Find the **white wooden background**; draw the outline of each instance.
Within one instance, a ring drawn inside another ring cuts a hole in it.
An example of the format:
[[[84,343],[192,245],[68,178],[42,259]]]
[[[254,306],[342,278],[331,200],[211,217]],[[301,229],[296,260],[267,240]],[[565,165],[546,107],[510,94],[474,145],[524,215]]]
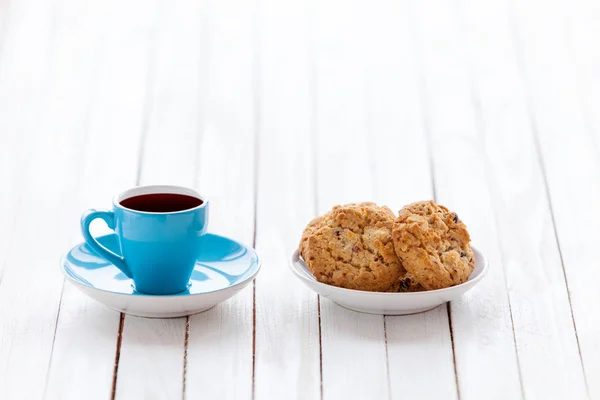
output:
[[[600,399],[600,263],[597,256],[600,220],[600,5],[596,0],[55,0],[0,0],[0,399],[416,399]],[[77,221],[84,208],[108,206],[112,195],[130,185],[168,183],[193,186],[213,199],[211,230],[255,246],[265,262],[257,280],[237,296],[207,312],[187,318],[155,320],[124,316],[86,298],[63,280],[57,265],[62,253],[81,240]],[[492,264],[488,278],[461,300],[422,314],[400,317],[365,315],[346,310],[310,292],[288,272],[286,264],[306,222],[338,202],[374,200],[398,209],[408,202],[431,197],[457,211]]]

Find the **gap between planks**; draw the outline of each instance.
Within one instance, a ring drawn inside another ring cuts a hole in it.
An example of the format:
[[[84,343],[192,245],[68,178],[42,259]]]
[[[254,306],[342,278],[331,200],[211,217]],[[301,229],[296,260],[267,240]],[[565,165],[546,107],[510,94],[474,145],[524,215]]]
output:
[[[318,212],[318,170],[319,148],[317,145],[317,116],[318,110],[317,69],[316,42],[316,32],[313,30],[315,26],[315,5],[313,1],[309,1],[307,9],[308,36],[309,80],[309,95],[311,100],[309,130],[309,136],[312,159],[310,165],[312,169],[311,173],[313,193],[313,210],[312,215],[316,216]],[[321,295],[317,294],[318,335],[319,351],[319,390],[320,400],[324,399],[323,370],[322,322],[321,313]]]
[[[120,355],[122,340],[122,336],[124,324],[124,319],[125,315],[122,313],[120,313],[120,320],[118,330],[114,367],[112,384],[111,395],[111,400],[115,399],[117,383]]]
[[[254,50],[252,58],[252,76],[253,116],[254,146],[253,150],[254,156],[253,164],[254,186],[253,201],[254,201],[252,246],[256,250],[257,240],[257,223],[258,201],[258,190],[261,123],[260,119],[261,115],[260,89],[261,85],[260,72],[260,34],[258,20],[258,7],[254,7],[255,12],[253,16],[252,39]],[[256,392],[256,349],[256,278],[252,283],[252,376],[251,399],[254,400]]]
[[[391,400],[392,397],[391,378],[390,370],[389,355],[388,347],[387,328],[387,316],[385,315],[384,314],[383,319],[384,338],[385,348],[386,368],[388,387],[388,396]]]
[[[183,374],[182,395],[182,399],[185,399],[186,386],[187,370],[187,364],[188,348],[190,328],[190,316],[186,316],[185,330],[184,345],[184,349],[183,370]]]

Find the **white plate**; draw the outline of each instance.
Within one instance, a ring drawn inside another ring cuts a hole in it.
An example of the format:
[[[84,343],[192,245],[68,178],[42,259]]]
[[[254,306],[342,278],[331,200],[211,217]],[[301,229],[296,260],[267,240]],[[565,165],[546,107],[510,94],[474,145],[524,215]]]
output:
[[[384,315],[403,315],[423,312],[434,308],[448,301],[456,300],[473,287],[485,276],[488,270],[488,263],[482,253],[473,247],[475,258],[475,268],[467,282],[449,288],[419,292],[401,293],[369,292],[342,288],[318,282],[308,269],[303,259],[299,256],[298,251],[293,252],[290,268],[297,277],[312,290],[320,295],[329,299],[341,306],[359,312]]]

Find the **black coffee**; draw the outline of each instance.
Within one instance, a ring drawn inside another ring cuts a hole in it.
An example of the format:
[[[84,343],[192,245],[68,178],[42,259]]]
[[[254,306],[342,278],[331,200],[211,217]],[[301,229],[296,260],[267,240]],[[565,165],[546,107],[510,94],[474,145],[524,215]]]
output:
[[[196,197],[181,194],[161,193],[157,193],[153,194],[146,194],[132,197],[122,200],[120,203],[123,207],[138,211],[149,212],[174,212],[181,211],[197,207],[203,203],[203,201]]]

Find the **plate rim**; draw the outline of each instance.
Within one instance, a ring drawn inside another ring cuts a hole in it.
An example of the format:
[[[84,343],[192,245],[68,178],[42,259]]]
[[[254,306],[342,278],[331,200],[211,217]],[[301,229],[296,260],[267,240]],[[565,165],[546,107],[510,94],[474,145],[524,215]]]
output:
[[[241,285],[246,284],[256,278],[262,267],[262,260],[254,248],[248,246],[241,242],[222,235],[211,233],[205,233],[215,236],[223,238],[234,242],[253,252],[257,261],[255,269],[247,278],[227,287],[200,293],[188,294],[183,295],[179,293],[164,295],[156,295],[138,292],[137,294],[129,294],[117,292],[86,285],[70,276],[65,269],[67,255],[76,247],[86,242],[80,242],[73,246],[65,253],[61,256],[59,266],[62,275],[71,283],[81,288],[89,289],[108,294],[130,298],[145,298],[168,299],[178,299],[194,297],[212,294],[233,289]],[[110,234],[101,235],[96,238],[99,238],[117,235],[114,233],[108,233]]]
[[[320,282],[312,275],[306,266],[305,262],[301,257],[297,248],[293,253],[291,258],[288,261],[288,267],[296,277],[303,281],[311,284],[315,284],[319,287],[325,288],[328,290],[336,290],[340,292],[366,297],[377,296],[399,297],[400,296],[411,296],[415,297],[422,296],[427,296],[440,293],[455,291],[466,286],[472,287],[481,281],[489,271],[489,264],[488,260],[482,252],[475,246],[471,246],[474,251],[478,254],[483,261],[482,271],[477,276],[458,285],[440,289],[427,290],[418,292],[385,292],[363,291],[354,289],[350,289],[331,285]],[[295,268],[295,264],[301,264],[304,269],[312,276],[312,280],[308,278]]]

